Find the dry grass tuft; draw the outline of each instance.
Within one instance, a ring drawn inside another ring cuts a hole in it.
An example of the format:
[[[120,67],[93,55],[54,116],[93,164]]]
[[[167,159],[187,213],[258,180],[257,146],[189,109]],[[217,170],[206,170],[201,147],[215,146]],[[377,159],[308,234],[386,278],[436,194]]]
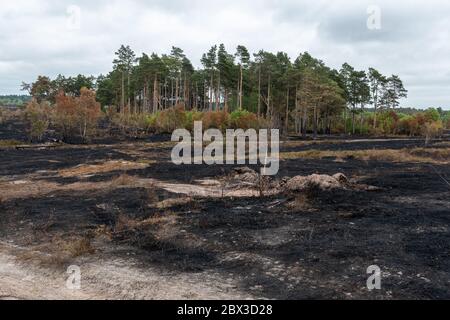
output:
[[[82,256],[95,253],[95,250],[92,245],[91,240],[90,238],[84,237],[82,238],[76,239],[72,241],[63,242],[62,245],[63,250],[69,254],[71,258],[81,257]]]
[[[88,255],[94,254],[96,250],[93,246],[89,237],[76,236],[70,237],[63,237],[59,235],[54,237],[52,241],[46,244],[35,247],[33,249],[20,252],[16,255],[17,260],[29,263],[33,262],[43,267],[51,268],[60,267],[64,267],[73,262],[73,259]]]
[[[160,202],[156,203],[154,207],[158,209],[169,209],[174,207],[188,205],[192,203],[193,201],[194,200],[190,197],[185,197],[181,198],[177,198],[167,199]]]
[[[116,233],[135,229],[138,225],[138,221],[134,219],[133,219],[128,216],[124,214],[119,214],[116,220],[114,228],[114,232]]]
[[[105,173],[117,171],[123,171],[141,169],[148,167],[147,163],[132,162],[126,161],[110,161],[100,164],[92,164],[88,165],[84,164],[72,168],[61,170],[59,171],[59,175],[64,178],[75,177]]]
[[[117,188],[118,187],[130,186],[136,183],[138,179],[136,177],[128,175],[129,174],[121,174],[121,175],[116,178],[115,178],[110,182],[110,186],[113,187]]]
[[[170,211],[168,211],[163,214],[158,214],[144,220],[134,219],[124,214],[120,214],[117,218],[114,228],[113,233],[121,233],[134,230],[140,229],[144,229],[148,227],[156,226],[160,226],[173,223],[176,219],[176,215]]]
[[[310,193],[300,193],[291,201],[286,204],[287,208],[291,210],[299,212],[311,211],[313,208],[313,202],[312,197],[314,197],[314,195]]]

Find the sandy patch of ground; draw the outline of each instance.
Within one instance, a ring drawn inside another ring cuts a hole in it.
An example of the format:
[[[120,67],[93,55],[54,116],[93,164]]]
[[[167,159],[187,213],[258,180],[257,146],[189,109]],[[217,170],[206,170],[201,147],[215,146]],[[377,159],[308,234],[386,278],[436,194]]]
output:
[[[237,290],[237,285],[233,279],[228,279],[209,271],[194,274],[190,273],[165,274],[160,271],[150,267],[140,268],[133,258],[126,259],[93,257],[81,259],[77,262],[81,270],[81,290],[72,290],[67,288],[66,283],[69,276],[63,268],[57,271],[36,267],[31,261],[26,264],[18,262],[15,257],[21,249],[0,243],[0,300],[7,299],[25,300],[29,299],[52,300],[105,300],[112,299],[116,300],[125,299],[150,300],[187,299],[219,299],[230,300],[255,298],[250,295]]]

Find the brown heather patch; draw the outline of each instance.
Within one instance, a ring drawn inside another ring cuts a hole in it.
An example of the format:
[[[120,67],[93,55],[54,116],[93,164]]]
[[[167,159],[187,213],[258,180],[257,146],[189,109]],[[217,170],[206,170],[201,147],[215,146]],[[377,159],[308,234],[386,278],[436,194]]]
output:
[[[93,191],[103,191],[123,187],[125,186],[150,188],[154,185],[152,181],[144,179],[139,179],[136,177],[124,174],[110,181],[100,182],[78,182],[65,185],[53,182],[49,182],[44,180],[22,180],[7,182],[0,182],[0,192],[2,201],[6,201],[16,199],[29,198],[48,195],[53,192],[58,191],[78,191],[82,192]]]
[[[331,151],[311,150],[299,152],[288,152],[280,154],[281,159],[287,160],[292,159],[302,159],[300,158],[311,159],[336,158],[336,160],[340,161],[348,159],[353,159],[365,161],[379,161],[402,162],[409,162],[445,164],[450,162],[450,149],[438,149],[416,148],[414,149],[407,149],[395,150],[391,149],[381,150],[370,150],[348,151]]]

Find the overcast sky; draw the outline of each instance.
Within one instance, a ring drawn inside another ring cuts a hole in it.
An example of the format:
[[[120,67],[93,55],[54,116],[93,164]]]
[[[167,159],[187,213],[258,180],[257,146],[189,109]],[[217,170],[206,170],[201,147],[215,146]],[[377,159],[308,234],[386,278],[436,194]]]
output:
[[[402,101],[402,106],[427,107],[432,106],[450,109],[450,1],[445,0],[399,1],[383,1],[257,0],[82,0],[16,0],[2,2],[0,6],[0,94],[19,94],[21,81],[31,82],[39,75],[55,76],[60,73],[66,75],[106,73],[111,70],[114,53],[121,44],[129,44],[139,55],[143,52],[167,53],[173,45],[182,48],[195,65],[199,66],[200,57],[213,44],[224,43],[230,52],[239,44],[244,44],[254,53],[262,49],[270,51],[285,51],[294,59],[299,53],[307,51],[330,66],[338,69],[345,61],[359,69],[376,68],[385,74],[397,74],[404,80],[405,86],[409,91],[409,98]],[[368,14],[368,8],[375,4],[381,11],[381,29],[369,29],[367,25],[368,18],[377,16]]]

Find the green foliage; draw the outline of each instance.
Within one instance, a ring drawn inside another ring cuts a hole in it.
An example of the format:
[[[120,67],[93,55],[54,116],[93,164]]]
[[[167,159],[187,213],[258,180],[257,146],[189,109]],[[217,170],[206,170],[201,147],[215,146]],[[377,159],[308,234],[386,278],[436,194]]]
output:
[[[441,116],[437,109],[433,108],[431,108],[427,110],[424,115],[425,115],[425,118],[430,121],[435,121],[435,122],[440,120]]]
[[[25,112],[25,118],[28,124],[29,132],[29,136],[32,141],[41,141],[45,133],[49,126],[50,122],[50,107],[47,102],[39,102],[34,99],[27,105]]]
[[[176,107],[177,108],[169,109],[165,110],[158,113],[156,118],[155,125],[155,131],[159,133],[171,133],[177,129],[185,128],[187,121],[186,114],[182,108]]]
[[[17,146],[22,144],[22,142],[17,140],[0,140],[0,147],[12,147]]]
[[[161,133],[165,133],[169,134],[178,129],[186,129],[193,132],[194,126],[194,122],[201,121],[203,125],[203,130],[212,129],[219,129],[223,131],[230,128],[237,129],[242,129],[246,130],[251,128],[256,129],[267,127],[266,121],[258,118],[256,114],[245,111],[237,111],[230,114],[223,111],[200,112],[196,111],[185,111],[181,108],[177,107],[151,114],[140,114],[120,113],[110,116],[114,124],[118,126],[124,131],[130,132],[133,127],[138,128],[146,132]]]
[[[4,96],[0,96],[0,106],[16,106],[20,107],[26,105],[31,99],[31,97],[27,95],[2,95]]]
[[[257,130],[263,127],[264,127],[264,125],[260,119],[258,119],[257,115],[244,110],[245,111],[237,111],[233,112],[230,116],[230,126],[235,129],[245,129],[243,130],[252,129],[257,129]]]
[[[284,52],[269,52],[262,50],[252,56],[245,46],[239,45],[233,54],[221,44],[212,46],[201,58],[202,69],[196,70],[182,49],[175,47],[167,54],[143,54],[139,58],[129,46],[122,45],[116,53],[112,70],[106,75],[100,75],[96,80],[92,77],[80,75],[68,78],[60,76],[53,80],[42,75],[34,83],[22,85],[38,102],[43,101],[55,102],[55,98],[61,90],[71,97],[79,97],[82,87],[96,90],[96,97],[105,111],[114,109],[122,113],[113,120],[127,130],[132,127],[138,127],[145,131],[171,132],[173,128],[182,127],[192,130],[194,121],[203,120],[206,128],[258,128],[268,125],[277,128],[295,129],[296,134],[311,132],[317,133],[350,132],[368,133],[372,131],[388,132],[394,134],[400,132],[399,119],[392,114],[380,113],[380,120],[365,113],[366,106],[372,104],[375,110],[393,110],[399,106],[401,99],[408,95],[399,76],[385,76],[375,69],[358,70],[346,63],[339,71],[329,67],[322,61],[305,52],[293,59]],[[436,112],[431,112],[426,117],[436,120]],[[229,114],[233,110],[250,111]],[[442,110],[436,110],[443,119]]]
[[[202,112],[194,111],[188,111],[190,112],[186,112],[186,121],[185,128],[190,131],[193,131],[194,127],[194,123],[197,121],[202,121],[203,117],[204,114]]]

